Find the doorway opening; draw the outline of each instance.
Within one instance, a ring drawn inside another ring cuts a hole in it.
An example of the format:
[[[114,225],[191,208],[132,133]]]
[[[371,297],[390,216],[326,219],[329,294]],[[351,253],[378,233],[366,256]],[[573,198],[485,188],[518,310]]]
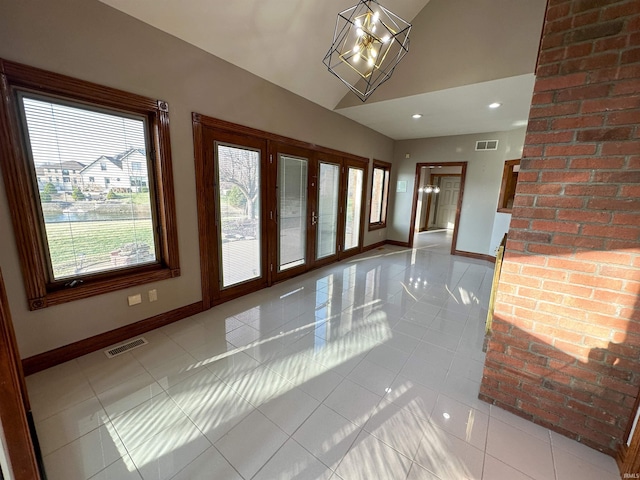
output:
[[[435,232],[440,232],[438,236],[440,244],[445,239],[450,239],[450,254],[457,254],[457,233],[459,224],[467,162],[453,162],[449,163],[418,163],[416,167],[415,186],[410,227],[409,247],[419,246],[424,243],[429,242]]]

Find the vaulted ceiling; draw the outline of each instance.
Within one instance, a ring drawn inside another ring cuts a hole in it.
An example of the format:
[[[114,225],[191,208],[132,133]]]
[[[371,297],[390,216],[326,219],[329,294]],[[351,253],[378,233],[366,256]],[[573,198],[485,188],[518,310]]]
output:
[[[535,64],[546,4],[546,0],[381,0],[381,4],[412,24],[409,52],[392,75],[364,104],[326,69],[322,61],[332,41],[337,13],[355,4],[356,0],[315,1],[311,0],[187,0],[179,2],[172,0],[100,0],[107,4],[328,109],[333,110],[394,139],[403,139],[510,130],[526,125],[532,94]],[[488,105],[494,102],[503,104],[499,109],[489,109]],[[423,114],[417,121],[411,117],[415,113]]]

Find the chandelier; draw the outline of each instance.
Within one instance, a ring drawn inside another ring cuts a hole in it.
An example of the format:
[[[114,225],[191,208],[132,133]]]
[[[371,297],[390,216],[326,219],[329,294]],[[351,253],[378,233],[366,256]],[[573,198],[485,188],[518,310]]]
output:
[[[424,187],[420,187],[418,191],[421,193],[428,193],[426,194],[433,193],[431,192],[436,193],[436,194],[440,192],[440,188],[438,186],[434,185],[425,185]]]
[[[335,75],[354,93],[364,102],[376,88],[390,78],[395,68],[408,51],[411,25],[379,4],[377,0],[360,0],[358,4],[339,13],[337,19],[333,42],[323,61],[329,71]]]

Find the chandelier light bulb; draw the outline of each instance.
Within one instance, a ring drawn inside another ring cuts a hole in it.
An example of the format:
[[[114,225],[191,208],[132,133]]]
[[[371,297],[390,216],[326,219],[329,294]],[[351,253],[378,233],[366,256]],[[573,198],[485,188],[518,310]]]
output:
[[[374,66],[374,62],[375,63],[373,58],[369,58],[368,63],[369,66]]]
[[[383,43],[387,43],[390,39],[389,35],[386,35],[381,39]]]
[[[352,51],[355,53],[359,52],[360,48],[360,45],[358,44],[356,44],[353,49]]]
[[[378,11],[376,11],[373,16],[373,23],[377,23],[379,19],[379,17],[380,15]]]
[[[433,193],[438,193],[440,192],[440,188],[439,187],[435,187],[433,191],[435,192]]]
[[[364,34],[364,32],[362,28],[358,28],[356,31],[356,34],[359,36],[357,37],[362,37]]]
[[[425,192],[428,193],[430,193],[434,190],[429,186],[425,188]]]

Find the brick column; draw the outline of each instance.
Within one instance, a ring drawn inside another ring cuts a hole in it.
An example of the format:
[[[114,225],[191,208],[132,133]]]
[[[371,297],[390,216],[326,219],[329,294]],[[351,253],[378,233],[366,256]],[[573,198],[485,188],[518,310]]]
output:
[[[535,87],[503,268],[498,290],[492,334],[486,360],[480,398],[607,453],[614,454],[625,435],[640,383],[640,115],[640,0],[549,0],[540,52]]]

